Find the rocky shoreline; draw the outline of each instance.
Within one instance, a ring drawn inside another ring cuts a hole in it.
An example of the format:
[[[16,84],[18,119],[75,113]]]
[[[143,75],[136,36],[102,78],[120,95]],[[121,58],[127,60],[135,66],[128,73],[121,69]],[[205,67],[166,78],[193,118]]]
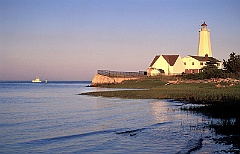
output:
[[[188,79],[184,79],[174,78],[177,80],[168,80],[165,85],[177,84],[182,83],[213,83],[217,86],[215,87],[226,87],[231,86],[240,85],[240,80],[236,79],[228,78],[216,78],[206,79],[198,80]],[[89,86],[91,87],[95,87],[100,86],[106,84],[119,84],[123,82],[123,81],[130,80],[138,80],[141,78],[137,77],[112,77],[99,74],[96,74],[93,79],[90,85]]]
[[[211,78],[211,79],[195,80],[180,80],[172,81],[168,81],[166,85],[172,84],[187,83],[212,83],[216,84],[216,87],[222,87],[233,86],[238,85],[240,84],[240,80],[236,79],[228,78]]]
[[[93,79],[90,86],[94,87],[97,86],[104,84],[118,84],[124,81],[129,80],[136,80],[140,78],[136,77],[111,77],[98,74],[96,74]]]

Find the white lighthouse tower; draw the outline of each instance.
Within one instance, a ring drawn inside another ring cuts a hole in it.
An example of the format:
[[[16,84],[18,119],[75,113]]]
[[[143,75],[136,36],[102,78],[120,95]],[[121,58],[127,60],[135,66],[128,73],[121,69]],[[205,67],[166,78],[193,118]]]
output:
[[[202,57],[209,56],[207,57],[212,57],[211,43],[210,40],[210,29],[207,28],[207,24],[204,22],[201,26],[201,28],[199,32],[199,36],[198,49],[198,56]]]

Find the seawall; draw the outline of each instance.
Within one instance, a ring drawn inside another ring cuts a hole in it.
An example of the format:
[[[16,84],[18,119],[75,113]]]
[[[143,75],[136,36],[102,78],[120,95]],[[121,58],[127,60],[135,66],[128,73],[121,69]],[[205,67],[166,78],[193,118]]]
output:
[[[115,84],[120,83],[126,80],[135,80],[139,78],[137,77],[110,77],[98,74],[96,74],[93,79],[91,85],[91,86],[95,86],[103,84]]]

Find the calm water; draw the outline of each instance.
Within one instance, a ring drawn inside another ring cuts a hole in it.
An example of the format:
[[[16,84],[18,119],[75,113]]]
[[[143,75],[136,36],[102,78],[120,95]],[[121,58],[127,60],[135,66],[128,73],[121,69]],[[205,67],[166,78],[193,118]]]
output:
[[[0,82],[0,153],[190,153],[211,153],[225,149],[232,147],[215,143],[213,138],[220,138],[207,125],[212,119],[199,115],[189,114],[179,110],[182,103],[169,100],[157,100],[151,99],[145,100],[108,98],[85,96],[76,94],[89,91],[106,90],[100,88],[86,87],[90,82],[50,82],[47,84],[43,83],[11,82]]]

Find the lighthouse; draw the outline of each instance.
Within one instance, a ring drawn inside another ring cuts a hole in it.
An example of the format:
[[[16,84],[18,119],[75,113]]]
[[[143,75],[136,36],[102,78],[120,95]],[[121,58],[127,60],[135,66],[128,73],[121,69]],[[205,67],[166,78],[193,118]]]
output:
[[[201,26],[201,28],[199,32],[199,36],[198,49],[198,56],[203,57],[207,56],[208,57],[212,57],[211,43],[210,40],[210,29],[208,29],[207,24],[204,22]]]

